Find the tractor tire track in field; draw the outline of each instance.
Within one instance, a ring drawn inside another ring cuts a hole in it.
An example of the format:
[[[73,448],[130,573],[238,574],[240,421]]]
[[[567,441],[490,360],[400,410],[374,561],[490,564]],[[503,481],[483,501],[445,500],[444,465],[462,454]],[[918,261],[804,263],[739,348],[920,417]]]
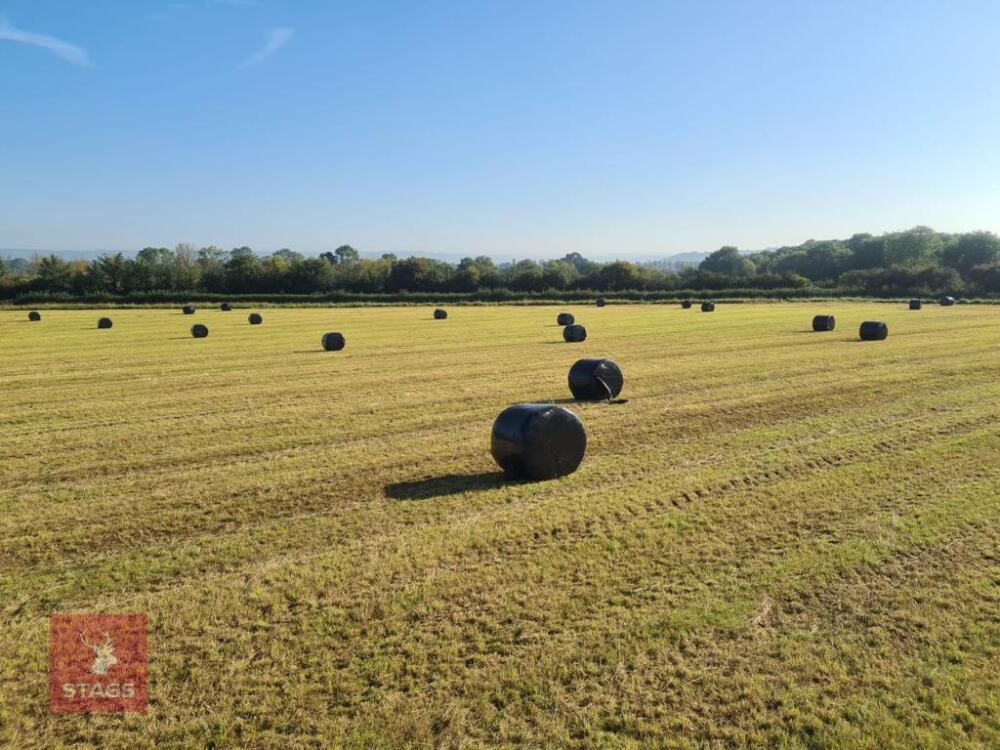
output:
[[[0,524],[4,537],[0,560],[15,568],[25,569],[45,559],[95,548],[106,550],[135,545],[136,533],[121,515],[108,519],[104,536],[100,525],[87,523],[87,516],[76,506],[69,508],[69,515],[56,513],[41,524],[36,520],[19,535],[16,525]],[[314,514],[331,507],[328,496],[322,492],[327,483],[321,478],[299,485],[279,501],[269,500],[266,505],[269,515],[266,523],[288,518],[289,510],[295,515]],[[862,452],[872,449],[880,451],[902,450],[927,438],[920,430],[921,425],[931,424],[936,417],[911,418],[903,427],[904,433],[891,446],[887,440],[864,449],[818,457],[800,470],[805,471],[859,459]],[[667,501],[678,508],[697,497],[734,489],[742,482],[744,486],[789,477],[788,469],[781,465],[702,487],[692,488],[659,503],[662,508]],[[146,523],[139,535],[147,546],[160,538],[169,539],[181,527],[188,536],[207,525],[201,505],[192,505],[190,514],[177,513],[183,507],[172,504],[174,524],[160,532]],[[785,416],[785,401],[769,401],[770,411],[755,403],[752,412],[752,423],[747,426],[747,410],[722,408],[727,419],[711,421],[716,431],[731,423],[746,428],[755,424],[773,424],[779,413]],[[23,538],[25,544],[32,544],[45,529],[64,529],[72,518],[88,542],[83,549],[72,537],[53,540],[46,549],[36,551],[37,558],[23,547],[18,548],[18,540]],[[336,506],[339,512],[362,507],[381,493],[369,487],[367,492],[356,492],[354,503]],[[230,495],[229,503],[235,507],[247,503],[248,497]],[[217,513],[224,513],[227,504],[215,498],[212,509]],[[628,430],[636,445],[644,443],[647,436]],[[968,429],[974,425],[967,422],[954,421],[952,429]],[[210,517],[207,522],[216,534],[218,524]],[[805,413],[810,413],[811,401],[802,404]],[[695,438],[700,430],[691,428]],[[979,417],[979,424],[990,417]],[[938,434],[952,434],[950,429]],[[788,465],[802,465],[797,460]],[[106,518],[106,511],[100,510],[101,515]]]
[[[621,525],[684,509],[694,503],[720,499],[729,495],[759,491],[782,482],[809,477],[857,463],[869,462],[873,457],[901,456],[927,447],[928,440],[941,440],[993,424],[994,417],[983,415],[973,420],[965,419],[915,432],[911,421],[900,438],[882,438],[872,443],[819,456],[808,456],[685,489],[649,500],[622,502],[611,508],[605,506],[581,508],[579,520],[553,525],[545,523],[546,509],[539,510],[535,500],[520,501],[515,505],[520,518],[537,518],[543,528],[535,531],[530,538],[509,538],[498,534],[491,543],[463,552],[463,565],[468,564],[468,557],[487,562],[498,554],[508,560],[554,543],[566,545],[580,539],[613,537]],[[29,616],[54,605],[67,606],[57,591],[63,591],[73,602],[81,581],[91,577],[102,579],[105,571],[118,568],[122,560],[112,551],[90,556],[87,564],[63,568],[39,569],[40,560],[25,560],[24,552],[0,559],[11,571],[35,578],[54,579],[48,595],[34,602],[35,607],[21,607],[18,615]],[[378,532],[379,547],[413,534],[417,527],[428,529],[487,522],[490,518],[511,513],[512,505],[477,507],[457,514],[454,508],[416,524],[404,520]],[[159,591],[183,580],[187,574],[185,568],[171,572],[168,564],[152,585],[140,578],[122,582],[131,591]],[[339,538],[324,538],[323,545],[345,545],[349,548],[364,548],[374,543],[374,539],[357,535],[355,527],[348,527]],[[199,568],[199,575],[228,575],[241,570],[248,560],[215,561]],[[167,562],[174,555],[202,548],[215,534],[209,533],[202,539],[196,537],[179,546],[170,544],[161,551]],[[246,546],[253,549],[252,539],[266,529],[288,520],[270,518],[257,526],[246,530]],[[316,541],[304,533],[292,546],[296,557]],[[295,518],[306,528],[326,512],[317,510]],[[135,545],[114,536],[101,543],[118,542],[126,551]],[[143,557],[159,557],[148,541],[144,545]],[[655,482],[647,481],[635,486],[640,489]],[[358,519],[362,527],[369,519]],[[15,578],[7,580],[17,588]]]

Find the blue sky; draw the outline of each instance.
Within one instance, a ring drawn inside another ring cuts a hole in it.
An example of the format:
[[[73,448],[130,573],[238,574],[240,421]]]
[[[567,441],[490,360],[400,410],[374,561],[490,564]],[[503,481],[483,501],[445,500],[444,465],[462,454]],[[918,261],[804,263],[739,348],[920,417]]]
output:
[[[549,257],[576,250],[596,257],[660,255],[732,244],[748,249],[926,224],[943,231],[1000,230],[1000,3],[990,1],[686,2],[520,2],[338,2],[321,0],[0,0],[0,248],[126,249],[183,242],[319,252],[346,242],[372,254],[387,251]]]

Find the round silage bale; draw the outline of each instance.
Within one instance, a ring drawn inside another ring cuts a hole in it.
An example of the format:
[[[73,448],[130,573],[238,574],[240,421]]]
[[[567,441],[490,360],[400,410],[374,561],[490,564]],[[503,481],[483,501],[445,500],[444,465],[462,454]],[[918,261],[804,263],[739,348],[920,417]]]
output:
[[[587,337],[587,332],[584,326],[577,324],[564,326],[563,333],[563,337],[566,342],[576,343],[585,341]]]
[[[682,309],[691,309],[693,305],[693,301],[689,299],[685,299],[681,301],[681,305]]]
[[[956,304],[956,298],[949,296],[944,296],[940,298],[939,302],[941,306],[951,306]]]
[[[922,299],[911,299],[909,302],[909,310],[922,310]]]
[[[607,303],[604,297],[598,297],[596,301],[596,306],[598,307],[602,307],[606,306]]]
[[[517,404],[507,408],[496,418],[491,435],[491,452],[495,460],[508,477],[545,480],[567,475],[576,470],[584,458],[587,440],[583,424],[575,414],[564,407],[548,404]]]
[[[258,313],[251,313],[248,317],[248,321],[250,325],[258,325],[262,324],[262,316]]]
[[[194,338],[203,338],[208,336],[209,331],[206,325],[200,324],[194,324],[191,329],[191,333]]]
[[[325,351],[339,351],[345,348],[346,342],[344,335],[339,332],[328,332],[322,336],[322,346]]]
[[[712,301],[704,301],[701,305],[701,312],[711,312],[715,311],[715,303]]]
[[[192,315],[196,313],[196,308],[192,305],[189,304],[182,307],[182,312],[186,315]]]
[[[231,304],[227,302],[223,302],[220,306],[220,310],[223,311],[231,311],[232,308]]]
[[[108,329],[112,328],[113,324],[112,320],[107,317],[103,317],[98,320],[97,325],[98,329]]]
[[[835,328],[835,317],[832,315],[816,315],[813,319],[812,324],[813,330],[817,332],[833,331]]]
[[[888,334],[888,325],[883,321],[865,321],[860,325],[859,334],[860,339],[864,341],[883,340],[887,338]]]
[[[433,315],[434,319],[440,320],[447,319],[448,315],[447,311],[443,309],[439,308],[434,310]]]
[[[28,320],[31,321],[36,322],[41,320],[41,314],[37,311],[30,311],[28,315]]]
[[[565,326],[574,324],[575,320],[574,316],[572,314],[565,312],[557,314],[557,325],[561,326]]]
[[[581,359],[574,363],[568,374],[568,382],[570,390],[574,397],[579,400],[611,400],[619,395],[623,387],[623,375],[619,366],[613,361],[609,359]]]

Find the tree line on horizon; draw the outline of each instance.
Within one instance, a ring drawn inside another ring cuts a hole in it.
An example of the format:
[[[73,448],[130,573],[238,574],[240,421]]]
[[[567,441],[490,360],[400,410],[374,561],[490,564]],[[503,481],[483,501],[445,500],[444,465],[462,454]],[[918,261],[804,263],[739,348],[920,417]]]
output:
[[[92,261],[66,261],[54,255],[0,262],[0,294],[7,299],[30,294],[124,296],[154,292],[235,294],[317,294],[337,292],[364,294],[435,293],[472,293],[499,290],[528,294],[548,291],[645,292],[751,290],[810,290],[881,296],[953,294],[975,296],[1000,295],[1000,237],[990,232],[940,233],[924,226],[883,235],[857,234],[846,240],[808,241],[802,244],[746,254],[728,245],[712,253],[696,267],[673,269],[622,261],[596,263],[575,252],[553,261],[526,260],[497,264],[488,256],[468,257],[455,264],[423,257],[397,258],[393,253],[366,259],[348,244],[314,258],[286,249],[260,257],[250,247],[223,249],[180,244],[173,248],[145,247],[132,259],[120,253],[103,255]]]

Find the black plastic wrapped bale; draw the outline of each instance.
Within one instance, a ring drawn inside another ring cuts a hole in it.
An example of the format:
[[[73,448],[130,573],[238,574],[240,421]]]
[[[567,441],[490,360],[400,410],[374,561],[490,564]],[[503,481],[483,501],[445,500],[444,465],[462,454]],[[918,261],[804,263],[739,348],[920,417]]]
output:
[[[193,305],[186,305],[182,308],[183,314],[187,315],[191,315],[195,314],[196,310]]]
[[[338,332],[328,332],[322,336],[322,346],[325,351],[339,351],[345,348],[346,342],[344,335]]]
[[[607,303],[605,299],[606,298],[600,297],[596,299],[596,306],[598,307],[602,307],[606,306]]]
[[[562,326],[566,326],[574,324],[575,320],[574,316],[571,314],[566,312],[557,314],[557,325]]]
[[[949,296],[943,296],[939,301],[941,306],[951,306],[956,304],[956,298]]]
[[[565,326],[563,330],[563,337],[566,342],[583,342],[587,337],[587,332],[584,326],[577,324]]]
[[[262,316],[257,313],[251,313],[248,317],[248,321],[250,325],[258,325],[262,324]]]
[[[715,303],[711,301],[706,301],[701,304],[701,312],[711,312],[715,311]]]
[[[624,384],[623,375],[620,368],[614,361],[607,359],[580,359],[569,370],[568,379],[569,389],[577,400],[612,400],[620,394]]]
[[[41,321],[41,316],[38,311],[30,311],[28,315],[29,321]]]
[[[909,302],[909,310],[922,310],[922,301],[919,299],[911,299]]]
[[[691,309],[693,304],[692,300],[688,299],[684,299],[681,303],[682,309]]]
[[[887,338],[888,334],[888,327],[886,323],[882,321],[865,321],[860,325],[859,335],[861,339],[866,341],[879,340],[883,340]]]
[[[814,331],[818,332],[833,331],[835,328],[835,317],[832,315],[818,315],[813,317],[812,325]]]
[[[111,319],[106,317],[101,317],[98,321],[97,327],[100,329],[108,329],[112,328],[113,323]]]
[[[207,326],[200,324],[195,324],[191,329],[191,333],[194,338],[204,338],[208,336],[209,332]]]
[[[220,310],[223,311],[231,311],[232,308],[230,303],[226,302],[222,302],[220,306]]]
[[[439,308],[434,310],[433,317],[438,320],[442,320],[447,318],[448,314],[446,310]]]
[[[575,414],[564,407],[548,404],[517,404],[507,408],[497,418],[492,428],[491,451],[494,459],[508,477],[546,480],[570,474],[576,470],[584,458],[587,440],[583,424]]]

